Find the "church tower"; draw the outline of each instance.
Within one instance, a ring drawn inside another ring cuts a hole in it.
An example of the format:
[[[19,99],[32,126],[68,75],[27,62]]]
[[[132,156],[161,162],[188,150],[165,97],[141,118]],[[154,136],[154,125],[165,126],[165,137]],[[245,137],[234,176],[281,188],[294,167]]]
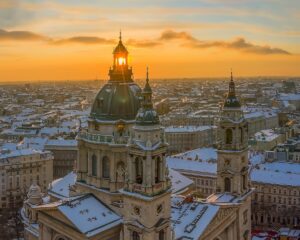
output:
[[[233,200],[233,206],[237,207],[236,224],[237,229],[235,231],[237,235],[235,239],[251,240],[251,198],[252,190],[248,181],[248,124],[244,117],[241,105],[235,93],[235,85],[232,74],[229,84],[229,90],[221,109],[218,131],[219,144],[218,145],[217,172],[217,194],[222,195],[228,195],[223,200],[230,199],[232,200],[226,203],[228,208]]]
[[[153,108],[152,99],[152,90],[149,83],[148,70],[147,71],[146,83],[142,93],[142,105],[136,117],[136,122],[128,145],[129,151],[128,164],[125,187],[122,192],[124,197],[124,239],[133,240],[137,240],[141,239],[146,240],[171,240],[170,211],[170,181],[168,177],[168,170],[166,164],[166,155],[167,145],[165,142],[164,129],[160,125],[158,116],[156,112]]]
[[[76,186],[80,192],[90,192],[90,186],[113,193],[124,187],[125,181],[125,171],[127,164],[127,157],[128,153],[127,144],[130,135],[135,122],[135,117],[140,107],[141,89],[133,80],[132,68],[128,64],[128,52],[122,41],[121,32],[120,34],[119,41],[113,52],[113,59],[112,66],[109,70],[109,80],[100,90],[95,98],[88,121],[88,128],[80,131],[77,137],[78,143],[77,182]],[[95,191],[95,194],[103,199],[107,199],[103,191]]]
[[[241,196],[249,190],[248,183],[248,126],[243,114],[240,103],[235,93],[235,85],[231,72],[231,79],[229,83],[229,90],[221,110],[219,123],[218,138],[219,142],[218,147],[217,182],[217,192],[227,192],[236,195]]]

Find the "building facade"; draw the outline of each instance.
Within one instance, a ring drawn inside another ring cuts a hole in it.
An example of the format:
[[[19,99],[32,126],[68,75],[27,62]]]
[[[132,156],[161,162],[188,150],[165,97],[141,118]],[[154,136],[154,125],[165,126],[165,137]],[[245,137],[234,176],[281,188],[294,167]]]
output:
[[[165,129],[165,133],[168,144],[169,142],[168,153],[170,154],[174,154],[202,147],[207,147],[212,146],[215,141],[216,133],[216,126],[184,126],[178,127],[170,126]]]
[[[0,177],[1,181],[0,194],[1,195],[0,204],[1,209],[12,208],[21,206],[27,192],[32,183],[35,182],[40,185],[44,192],[47,190],[49,183],[51,183],[53,179],[53,157],[51,153],[47,151],[37,151],[29,149],[20,150],[3,152],[2,152],[0,156]]]
[[[60,178],[66,175],[74,169],[75,167],[78,152],[77,149],[77,141],[75,140],[63,140],[59,139],[57,140],[48,140],[46,144],[45,145],[44,149],[48,151],[51,151],[53,155],[53,178],[55,179]]]
[[[300,228],[300,193],[299,184],[295,186],[291,185],[284,185],[265,183],[252,181],[252,185],[256,189],[253,197],[252,206],[253,211],[252,214],[252,223],[256,228],[268,230],[269,229],[278,229],[282,227],[296,228]]]

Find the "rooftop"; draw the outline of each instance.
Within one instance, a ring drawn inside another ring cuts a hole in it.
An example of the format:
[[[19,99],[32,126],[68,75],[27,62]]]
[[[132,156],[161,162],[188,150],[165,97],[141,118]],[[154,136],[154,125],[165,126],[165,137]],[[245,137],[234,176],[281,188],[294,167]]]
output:
[[[122,220],[120,216],[115,213],[110,209],[103,203],[92,195],[90,194],[68,201],[58,206],[58,210],[67,218],[71,221],[78,230],[84,234],[89,237],[111,228],[120,224],[121,224]]]
[[[215,205],[210,204],[206,204],[198,202],[187,202],[184,198],[176,196],[176,197],[173,196],[171,200],[171,220],[174,230],[176,239],[198,239],[204,232],[207,227],[217,214],[220,207]]]

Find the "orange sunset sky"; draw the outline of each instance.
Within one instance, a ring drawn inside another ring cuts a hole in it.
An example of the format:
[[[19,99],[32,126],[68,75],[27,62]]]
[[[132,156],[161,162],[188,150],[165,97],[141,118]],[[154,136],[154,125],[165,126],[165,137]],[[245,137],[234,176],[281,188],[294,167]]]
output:
[[[118,40],[119,30],[122,29],[123,41],[131,54],[129,60],[136,78],[144,78],[146,66],[150,66],[151,78],[202,77],[215,77],[226,76],[233,67],[236,76],[300,76],[300,2],[296,0],[283,1],[275,0],[199,0],[195,1],[157,0],[148,1],[142,0],[121,1],[95,0],[58,0],[54,1],[40,0],[0,0],[0,81],[68,80],[95,79],[107,79],[108,70],[112,62],[112,51]]]

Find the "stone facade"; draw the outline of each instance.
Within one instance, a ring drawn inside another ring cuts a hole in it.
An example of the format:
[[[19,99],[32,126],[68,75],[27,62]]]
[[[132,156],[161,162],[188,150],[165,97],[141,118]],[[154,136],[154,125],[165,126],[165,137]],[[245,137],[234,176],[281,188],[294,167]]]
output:
[[[256,190],[253,198],[252,205],[253,212],[252,213],[252,221],[254,226],[261,229],[277,228],[284,227],[294,228],[300,227],[300,192],[299,187],[293,186],[284,186],[272,184],[267,184],[256,182],[252,182],[252,184]]]
[[[53,157],[51,153],[47,151],[36,151],[29,149],[22,150],[18,150],[10,152],[2,153],[0,159],[0,170],[1,182],[0,193],[1,197],[0,202],[0,208],[20,207],[27,192],[31,184],[35,182],[40,185],[43,191],[47,190],[49,183],[51,183],[53,179]]]
[[[77,142],[73,140],[49,140],[45,146],[45,150],[51,151],[53,155],[54,159],[53,160],[53,178],[55,179],[60,178],[66,175],[70,172],[75,168],[76,161],[78,152],[77,151]]]
[[[174,154],[202,147],[212,146],[215,141],[216,133],[216,127],[212,126],[185,126],[181,127],[167,127],[165,131],[166,139],[169,144],[168,151],[169,154]]]

